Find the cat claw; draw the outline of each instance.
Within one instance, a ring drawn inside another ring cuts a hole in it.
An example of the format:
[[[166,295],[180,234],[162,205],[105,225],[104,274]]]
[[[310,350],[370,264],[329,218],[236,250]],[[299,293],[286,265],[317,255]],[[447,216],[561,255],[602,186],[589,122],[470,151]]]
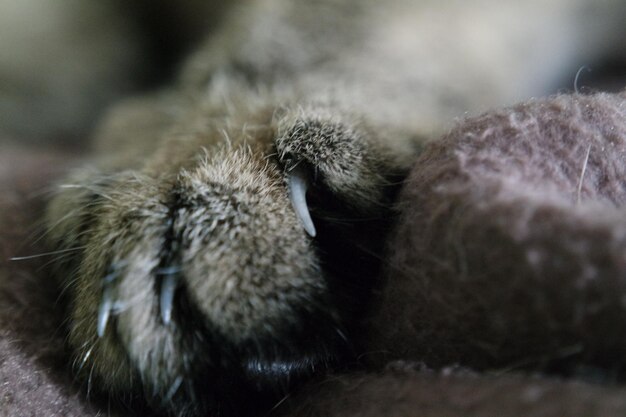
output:
[[[97,322],[97,334],[99,338],[102,338],[104,335],[109,317],[113,308],[113,296],[112,289],[110,285],[105,285],[100,306],[99,306]]]
[[[106,330],[106,327],[111,314],[114,310],[119,309],[119,302],[115,301],[114,286],[114,282],[119,275],[120,267],[124,265],[122,263],[118,263],[111,266],[109,273],[104,277],[102,282],[103,288],[102,300],[98,309],[97,326],[97,334],[99,338],[103,337]]]
[[[316,230],[309,211],[306,200],[306,194],[308,186],[307,176],[305,170],[302,168],[297,166],[289,172],[288,184],[290,199],[293,207],[306,232],[312,237],[316,237]]]
[[[160,309],[162,322],[167,325],[171,322],[174,300],[175,293],[178,285],[178,277],[176,273],[169,272],[165,275],[161,283],[160,300]]]

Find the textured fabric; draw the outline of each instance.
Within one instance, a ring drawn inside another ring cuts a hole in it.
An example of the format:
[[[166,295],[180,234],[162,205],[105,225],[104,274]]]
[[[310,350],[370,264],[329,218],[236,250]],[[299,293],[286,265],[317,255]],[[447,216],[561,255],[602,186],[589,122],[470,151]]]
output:
[[[64,340],[57,306],[58,293],[53,283],[48,281],[42,271],[42,266],[51,260],[50,256],[20,261],[11,261],[14,257],[40,254],[43,248],[25,243],[34,240],[41,232],[38,216],[41,208],[41,198],[50,180],[60,173],[72,158],[69,154],[31,150],[1,146],[0,151],[0,417],[77,417],[96,415],[73,386],[65,363]]]
[[[626,95],[587,95],[565,95],[529,102],[464,121],[441,140],[430,144],[417,160],[399,202],[401,218],[389,245],[387,281],[373,327],[372,346],[388,352],[390,357],[420,359],[431,365],[457,363],[478,368],[511,367],[570,369],[568,362],[622,372],[626,355],[626,221]]]
[[[293,407],[285,416],[312,417],[414,417],[458,417],[462,416],[483,417],[601,417],[611,417],[624,415],[626,408],[626,390],[622,388],[594,386],[573,381],[562,381],[544,378],[521,377],[517,375],[482,375],[447,369],[439,373],[423,371],[389,370],[379,373],[348,375],[340,375],[319,383],[311,383],[287,401]]]

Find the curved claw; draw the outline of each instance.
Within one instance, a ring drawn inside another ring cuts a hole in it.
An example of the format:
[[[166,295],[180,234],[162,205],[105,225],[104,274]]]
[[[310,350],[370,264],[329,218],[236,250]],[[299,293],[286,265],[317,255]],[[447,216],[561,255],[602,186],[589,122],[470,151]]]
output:
[[[113,308],[113,295],[112,290],[110,285],[105,285],[103,292],[102,299],[98,312],[97,325],[97,334],[99,338],[103,337],[106,329],[107,323]]]
[[[109,273],[104,277],[102,282],[103,288],[102,299],[98,311],[97,324],[96,328],[98,337],[102,338],[106,330],[106,327],[111,314],[115,312],[116,309],[119,309],[119,302],[115,300],[116,296],[114,283],[120,273],[120,267],[124,264],[119,262],[110,266]]]
[[[164,324],[168,325],[171,321],[174,299],[175,294],[178,284],[178,277],[176,273],[170,273],[165,275],[161,283],[160,302],[160,306],[161,318]]]
[[[312,237],[316,237],[316,230],[309,211],[306,200],[306,194],[308,186],[307,177],[306,173],[303,168],[297,166],[289,172],[288,185],[291,203],[306,232]]]

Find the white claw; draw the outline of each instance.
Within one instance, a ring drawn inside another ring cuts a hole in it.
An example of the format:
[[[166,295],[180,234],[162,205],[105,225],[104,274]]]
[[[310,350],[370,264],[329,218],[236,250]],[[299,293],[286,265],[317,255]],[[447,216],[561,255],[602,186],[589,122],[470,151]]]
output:
[[[173,306],[173,302],[177,286],[178,286],[178,276],[174,272],[169,274],[165,275],[161,283],[160,302],[160,307],[161,317],[164,324],[168,325],[171,321]]]
[[[110,285],[105,285],[100,306],[99,306],[97,322],[97,334],[99,338],[103,337],[106,329],[107,323],[111,313],[113,306],[113,297],[112,290]]]
[[[183,378],[182,376],[178,376],[175,380],[174,382],[169,389],[167,393],[165,398],[169,401],[171,401],[183,382]]]
[[[316,237],[316,230],[309,211],[306,200],[306,195],[308,183],[306,173],[303,168],[296,166],[289,174],[288,183],[290,198],[292,205],[306,232],[312,237]]]

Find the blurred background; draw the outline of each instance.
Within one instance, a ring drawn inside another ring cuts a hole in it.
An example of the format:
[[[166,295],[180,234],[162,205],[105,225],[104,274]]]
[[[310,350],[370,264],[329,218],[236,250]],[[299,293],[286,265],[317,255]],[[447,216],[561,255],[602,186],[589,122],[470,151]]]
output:
[[[93,126],[104,107],[123,96],[152,88],[172,77],[181,58],[207,33],[215,28],[228,0],[0,0],[0,140],[37,143],[70,144],[85,136]]]
[[[0,0],[0,141],[60,145],[73,144],[87,136],[105,107],[121,97],[150,89],[172,78],[182,58],[206,35],[217,28],[228,5],[236,2],[225,0]],[[626,64],[609,56],[600,62],[589,63],[578,72],[576,87],[579,91],[598,89],[617,89],[624,86],[626,78]],[[553,90],[574,90],[574,73],[567,75]]]

